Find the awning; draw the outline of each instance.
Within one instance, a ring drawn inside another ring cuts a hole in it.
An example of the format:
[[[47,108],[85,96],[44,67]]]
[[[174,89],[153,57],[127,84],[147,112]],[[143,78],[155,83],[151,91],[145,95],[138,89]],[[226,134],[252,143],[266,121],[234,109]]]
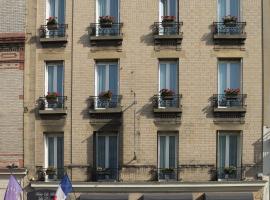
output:
[[[108,194],[110,193],[103,194],[99,193],[99,194],[94,193],[92,194],[83,194],[80,196],[80,200],[128,200],[128,194],[122,194],[114,193]]]
[[[192,200],[193,198],[192,194],[190,193],[151,193],[147,194],[144,194],[143,196],[143,200]]]
[[[249,192],[223,192],[219,193],[205,193],[205,200],[253,200],[253,194]]]

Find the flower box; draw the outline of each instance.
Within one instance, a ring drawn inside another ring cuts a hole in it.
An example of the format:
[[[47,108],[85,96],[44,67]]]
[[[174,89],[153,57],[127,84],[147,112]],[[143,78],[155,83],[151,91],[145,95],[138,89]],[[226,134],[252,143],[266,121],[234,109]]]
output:
[[[47,20],[47,29],[50,30],[57,30],[58,28],[58,24],[56,18],[57,17],[49,17]]]
[[[237,17],[228,15],[229,16],[225,16],[223,19],[223,24],[226,26],[236,26],[237,21]]]
[[[168,89],[162,89],[161,91],[160,89],[160,94],[162,99],[165,100],[173,100],[174,96],[174,92],[172,90]]]
[[[104,100],[111,100],[112,94],[112,93],[109,89],[108,91],[102,92],[99,94],[99,99]]]
[[[175,18],[175,16],[162,16],[162,26],[165,27],[170,27],[174,26]]]
[[[224,90],[225,96],[227,98],[237,98],[238,94],[239,96],[240,90],[239,88],[234,89],[232,88],[228,88]]]
[[[114,17],[112,16],[100,16],[99,19],[100,27],[103,28],[111,28],[113,24],[114,20]]]

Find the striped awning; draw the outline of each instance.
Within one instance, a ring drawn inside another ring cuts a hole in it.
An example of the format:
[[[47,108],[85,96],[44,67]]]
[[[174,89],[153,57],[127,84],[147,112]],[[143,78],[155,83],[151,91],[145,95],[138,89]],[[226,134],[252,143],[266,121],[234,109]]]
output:
[[[148,194],[144,194],[143,196],[143,200],[192,200],[193,198],[192,193],[150,193]]]
[[[253,194],[250,192],[222,192],[218,193],[215,192],[211,193],[205,193],[205,200],[253,200]]]

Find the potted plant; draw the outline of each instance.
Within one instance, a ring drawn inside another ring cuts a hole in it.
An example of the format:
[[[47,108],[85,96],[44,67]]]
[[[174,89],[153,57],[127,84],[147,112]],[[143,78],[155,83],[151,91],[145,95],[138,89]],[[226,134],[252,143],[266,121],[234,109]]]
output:
[[[228,166],[230,167],[225,167],[223,171],[225,175],[225,179],[226,178],[232,177],[231,176],[236,174],[236,167],[234,166]]]
[[[45,97],[48,103],[49,104],[53,104],[57,103],[57,99],[59,95],[58,94],[57,92],[48,92],[46,96]]]
[[[102,92],[99,94],[99,98],[103,100],[107,100],[107,101],[111,100],[112,96],[112,93],[109,89],[108,91]]]
[[[164,89],[160,90],[160,95],[163,100],[172,100],[175,93],[171,90],[169,89]]]
[[[97,170],[97,173],[101,180],[102,179],[108,179],[106,180],[110,179],[110,174],[111,174],[109,169],[107,168],[97,167],[96,172]]]
[[[223,24],[226,25],[236,25],[237,19],[237,17],[229,15],[227,17],[226,15],[223,19]]]
[[[237,98],[238,94],[239,96],[240,90],[239,88],[234,89],[232,88],[228,88],[224,90],[225,96],[227,98]]]
[[[47,29],[50,30],[54,30],[58,29],[58,24],[56,19],[58,19],[56,17],[52,16],[50,16],[47,20]]]
[[[37,172],[36,170],[37,174],[38,178],[37,176],[38,181],[45,181],[45,176],[46,174],[43,167],[41,166],[37,166]]]
[[[56,179],[56,168],[52,166],[49,166],[46,170],[46,175],[48,175],[48,178],[51,179]]]
[[[99,19],[99,21],[101,28],[111,28],[114,21],[114,17],[112,16],[100,16]]]
[[[162,26],[165,27],[169,27],[173,26],[174,23],[173,22],[175,21],[176,17],[174,16],[162,16]]]

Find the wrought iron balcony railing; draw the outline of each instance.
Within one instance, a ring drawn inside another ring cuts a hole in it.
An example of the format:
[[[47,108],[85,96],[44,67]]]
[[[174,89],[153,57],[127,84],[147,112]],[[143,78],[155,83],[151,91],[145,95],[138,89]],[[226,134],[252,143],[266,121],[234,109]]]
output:
[[[165,181],[176,180],[174,181],[178,180],[178,172],[179,172],[178,168],[159,168],[158,171],[158,180],[163,181],[163,180]]]
[[[46,97],[40,97],[38,101],[38,106],[40,110],[45,110],[62,109],[66,109],[65,103],[67,99],[67,97],[65,96],[57,96],[57,98],[55,99],[46,99]]]
[[[182,95],[180,94],[176,94],[178,95],[167,96],[155,95],[153,98],[153,104],[154,108],[181,108],[181,101]]]
[[[37,180],[40,181],[54,181],[61,180],[64,175],[66,171],[66,169],[64,168],[57,168],[49,167],[51,168],[36,167]]]
[[[235,167],[232,166],[228,167],[223,167],[217,168],[217,176],[218,180],[240,180],[242,179],[243,171],[244,173],[244,168],[242,167]]]
[[[41,26],[39,30],[40,39],[41,38],[55,38],[64,37],[68,36],[66,34],[66,30],[68,27],[68,25],[66,24],[58,24],[54,26],[42,25]]]
[[[123,23],[111,23],[113,24],[107,23],[91,23],[90,28],[90,36],[122,36],[122,29]]]
[[[245,94],[232,95],[220,94],[217,94],[213,95],[213,104],[215,108],[222,107],[244,107],[245,105],[245,100],[247,95]]]
[[[241,35],[246,34],[245,31],[246,22],[237,22],[229,23],[219,22],[215,22],[213,23],[214,27],[214,35]]]
[[[154,35],[182,35],[181,28],[183,24],[183,22],[155,22],[154,25],[153,29]]]
[[[102,169],[100,168],[97,168],[93,169],[94,180],[99,181],[106,181],[110,182],[111,181],[118,181],[119,173],[119,169],[117,168],[106,168]]]
[[[112,97],[110,98],[101,97],[97,96],[90,96],[90,108],[95,109],[101,109],[116,108],[120,108],[121,106],[121,102],[122,96],[120,95],[112,95]]]

